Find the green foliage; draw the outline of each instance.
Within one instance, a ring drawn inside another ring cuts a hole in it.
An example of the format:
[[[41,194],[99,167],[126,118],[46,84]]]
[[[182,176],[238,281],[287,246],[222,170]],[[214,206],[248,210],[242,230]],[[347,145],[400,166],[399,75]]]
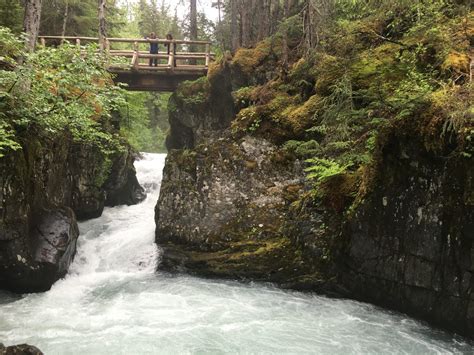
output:
[[[167,33],[172,33],[175,38],[183,38],[182,30],[181,29],[182,25],[179,20],[176,14],[174,16],[170,16],[170,6],[164,2],[159,3],[158,1],[154,0],[148,1],[140,0],[136,6],[132,9],[134,21],[136,21],[138,32],[141,36],[146,36],[153,32],[155,32],[159,37],[164,38]]]
[[[5,27],[9,28],[12,32],[16,33],[20,33],[22,29],[22,22],[23,10],[21,5],[19,1],[4,0],[0,0],[0,27]]]
[[[244,87],[240,88],[232,93],[234,100],[235,105],[239,107],[244,108],[249,106],[254,103],[256,99],[255,95],[256,87],[254,86],[247,86],[249,87]]]
[[[344,173],[348,167],[348,165],[343,166],[333,160],[324,159],[316,158],[305,160],[310,166],[304,170],[308,173],[307,177],[312,180],[314,180],[317,184],[323,182],[329,178],[340,174]]]
[[[14,137],[32,132],[39,135],[53,138],[68,131],[76,142],[97,146],[107,153],[122,149],[122,144],[111,128],[111,112],[118,109],[123,102],[123,91],[114,85],[105,67],[105,58],[96,55],[97,48],[93,46],[85,48],[88,53],[84,56],[77,47],[65,44],[57,48],[39,49],[33,54],[19,52],[19,41],[2,28],[0,32],[0,42],[8,44],[2,47],[0,54],[5,62],[13,63],[16,56],[23,56],[24,64],[16,66],[15,71],[7,70],[0,70],[0,108],[2,113],[0,117],[2,130],[0,145],[2,155],[9,149],[18,149],[18,145],[11,143],[17,141]]]
[[[177,98],[185,104],[194,107],[199,108],[208,101],[210,93],[210,84],[207,77],[203,77],[194,81],[186,81],[181,84],[176,92]]]
[[[110,172],[113,165],[113,162],[108,155],[106,155],[104,160],[100,166],[94,182],[96,186],[103,186],[103,185],[107,180],[110,175]]]
[[[0,63],[5,63],[9,65],[16,65],[16,59],[22,55],[22,51],[24,46],[24,42],[16,37],[9,28],[4,27],[0,27]]]
[[[431,136],[432,141],[456,143],[465,158],[474,156],[473,137],[472,86],[469,82],[469,57],[474,30],[471,9],[466,1],[426,0],[337,0],[333,2],[310,1],[314,6],[327,4],[331,8],[325,13],[314,14],[313,20],[327,24],[317,29],[318,47],[309,49],[305,46],[307,37],[301,33],[301,25],[306,20],[297,15],[283,21],[276,35],[259,43],[255,49],[240,50],[234,57],[234,65],[248,76],[271,77],[269,81],[246,82],[257,86],[238,88],[233,93],[236,106],[240,111],[233,123],[233,129],[248,132],[272,139],[299,158],[308,159],[308,175],[318,183],[330,177],[349,170],[353,172],[372,161],[384,127],[393,126],[402,121],[413,122],[419,130]],[[276,70],[270,66],[281,53],[281,33],[288,33],[289,48],[295,46],[296,50],[291,51],[288,76],[275,75]],[[292,57],[299,52],[300,58]]]
[[[331,86],[331,94],[324,99],[324,104],[323,108],[320,112],[320,117],[316,117],[316,122],[327,127],[332,127],[331,133],[339,140],[348,138],[350,134],[350,125],[354,114],[353,91],[351,82],[348,76],[344,76]]]
[[[6,123],[7,122],[1,122],[0,120],[0,158],[4,156],[4,152],[20,150],[21,149],[21,145],[15,140],[15,134],[12,129],[13,128]]]
[[[164,144],[166,135],[165,132],[168,127],[167,120],[168,116],[164,114],[169,96],[169,94],[153,94],[142,92],[127,92],[125,97],[127,103],[120,108],[121,126],[121,133],[126,137],[128,141],[137,151],[148,152],[165,152]]]
[[[283,145],[283,148],[288,151],[295,154],[299,158],[308,158],[313,157],[317,155],[321,152],[321,147],[319,143],[315,140],[304,141],[290,140]]]

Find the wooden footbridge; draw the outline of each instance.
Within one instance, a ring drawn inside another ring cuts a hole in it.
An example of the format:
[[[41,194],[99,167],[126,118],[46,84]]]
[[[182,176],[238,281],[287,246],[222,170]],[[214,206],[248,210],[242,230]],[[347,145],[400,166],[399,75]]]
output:
[[[168,40],[162,39],[107,38],[101,48],[112,59],[108,69],[114,76],[114,82],[127,84],[126,89],[132,91],[152,91],[173,92],[181,82],[188,80],[195,80],[207,74],[209,64],[215,57],[210,48],[210,42],[202,41]],[[88,43],[99,43],[99,38],[87,37],[39,36],[41,46],[52,45],[58,45],[67,41],[78,46]],[[160,51],[156,54],[150,54],[149,47],[151,43],[158,43]],[[196,48],[202,50],[199,52],[195,51]],[[157,65],[151,65],[155,60]]]

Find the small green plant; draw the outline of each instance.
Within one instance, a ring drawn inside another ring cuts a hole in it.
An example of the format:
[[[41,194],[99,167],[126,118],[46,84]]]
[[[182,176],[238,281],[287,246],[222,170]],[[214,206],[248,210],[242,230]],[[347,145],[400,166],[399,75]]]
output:
[[[20,150],[21,148],[20,144],[15,140],[15,135],[12,129],[6,122],[1,122],[0,120],[0,158],[3,157],[5,152],[9,151],[13,151]]]
[[[249,133],[250,132],[254,132],[257,131],[260,126],[261,122],[261,118],[259,117],[257,117],[250,125],[248,128]]]
[[[305,160],[309,165],[309,167],[305,169],[308,179],[314,180],[317,184],[323,182],[329,178],[333,176],[341,174],[345,172],[349,165],[341,165],[337,162],[333,160],[316,158]]]

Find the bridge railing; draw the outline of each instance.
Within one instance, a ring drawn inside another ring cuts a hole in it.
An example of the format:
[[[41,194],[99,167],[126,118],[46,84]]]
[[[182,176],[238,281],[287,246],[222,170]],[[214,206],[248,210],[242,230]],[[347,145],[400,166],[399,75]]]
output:
[[[215,54],[211,52],[211,43],[206,41],[168,40],[164,39],[106,38],[104,48],[100,49],[112,57],[128,58],[131,61],[125,66],[118,64],[111,65],[110,69],[124,69],[131,68],[135,70],[167,70],[172,71],[179,70],[192,71],[196,70],[198,71],[207,70],[210,63],[215,57]],[[46,46],[48,42],[56,44],[67,42],[75,43],[79,47],[86,43],[99,43],[99,39],[94,37],[56,36],[39,36],[39,41],[42,46]],[[143,50],[144,45],[149,45],[152,43],[162,44],[166,51],[160,51],[156,54],[150,54],[149,50]],[[195,52],[190,51],[191,48],[201,48],[201,51]],[[150,65],[151,60],[157,60],[157,66]],[[179,46],[182,50],[178,51]]]

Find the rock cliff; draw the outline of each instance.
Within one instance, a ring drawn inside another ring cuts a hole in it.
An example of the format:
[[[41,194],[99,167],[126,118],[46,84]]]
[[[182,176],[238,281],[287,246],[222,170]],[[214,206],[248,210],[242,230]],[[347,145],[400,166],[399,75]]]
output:
[[[387,134],[381,147],[370,183],[371,190],[355,209],[348,219],[345,232],[346,246],[341,263],[340,282],[349,288],[351,295],[428,319],[437,324],[472,336],[474,332],[474,202],[473,195],[474,167],[471,157],[457,157],[452,151],[436,152],[427,149],[422,143],[423,137],[417,134],[416,130],[398,127]]]
[[[108,158],[97,149],[74,143],[70,137],[65,136],[56,140],[50,140],[31,137],[23,146],[21,151],[12,152],[0,159],[0,282],[2,288],[19,292],[46,291],[59,278],[65,275],[74,256],[78,234],[76,216],[80,219],[94,218],[100,216],[105,205],[128,204],[136,203],[144,198],[144,194],[136,179],[133,164],[134,157],[129,149]]]
[[[163,249],[161,268],[211,277],[221,277],[274,282],[286,287],[336,294],[372,302],[409,313],[469,336],[474,334],[474,317],[473,238],[474,222],[472,157],[458,153],[460,148],[447,139],[434,139],[436,144],[446,145],[436,150],[426,142],[427,134],[421,131],[419,120],[407,120],[407,127],[400,124],[390,125],[378,139],[373,161],[356,170],[335,173],[318,186],[316,191],[304,172],[305,164],[289,151],[271,139],[285,123],[280,118],[273,127],[258,119],[259,107],[250,113],[255,116],[253,126],[239,127],[248,117],[241,113],[235,118],[220,120],[209,108],[213,83],[212,74],[208,82],[202,82],[185,96],[200,97],[200,102],[183,100],[180,91],[172,97],[171,131],[168,141],[173,142],[165,167],[160,197],[156,207],[156,241]],[[220,94],[225,96],[239,88],[233,76],[238,75],[227,62],[219,82],[231,83]],[[296,110],[298,115],[309,105]],[[186,84],[187,91],[194,84]],[[314,142],[315,149],[322,149]]]

